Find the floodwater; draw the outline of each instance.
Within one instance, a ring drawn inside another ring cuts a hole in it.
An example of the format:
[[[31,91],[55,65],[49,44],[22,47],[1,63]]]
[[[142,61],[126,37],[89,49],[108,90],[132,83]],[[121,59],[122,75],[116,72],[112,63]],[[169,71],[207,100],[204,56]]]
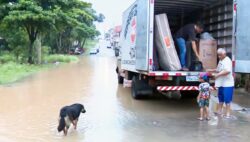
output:
[[[82,57],[80,62],[67,65],[57,66],[51,70],[42,72],[14,84],[0,87],[0,142],[69,142],[67,141],[78,142],[147,142],[184,141],[189,142],[194,141],[205,142],[210,141],[219,142],[245,142],[249,141],[250,120],[249,116],[238,112],[234,112],[235,118],[228,120],[222,118],[214,119],[209,122],[205,121],[201,122],[195,119],[198,117],[198,109],[195,100],[191,99],[177,100],[171,100],[160,97],[156,97],[143,100],[132,100],[130,93],[130,89],[117,84],[117,77],[115,72],[116,62],[114,57],[105,56],[113,53],[112,49],[107,49],[103,47],[101,55],[87,56]],[[60,108],[75,103],[80,103],[84,104],[87,112],[80,116],[77,131],[71,127],[67,136],[57,132],[57,125],[59,112]]]

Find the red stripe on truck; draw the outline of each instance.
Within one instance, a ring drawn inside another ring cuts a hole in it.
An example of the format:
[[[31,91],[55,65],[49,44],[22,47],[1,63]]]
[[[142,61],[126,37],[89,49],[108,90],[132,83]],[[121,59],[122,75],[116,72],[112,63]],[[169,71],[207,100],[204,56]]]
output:
[[[153,60],[151,59],[149,59],[149,64],[150,66],[153,65]]]
[[[156,74],[154,73],[150,73],[147,75],[152,76],[156,76]]]
[[[182,76],[182,73],[176,73],[176,76]]]
[[[158,85],[157,90],[162,91],[174,91],[179,90],[177,91],[185,90],[190,91],[194,90],[198,90],[198,86],[159,86]]]
[[[159,86],[158,85],[157,90],[162,91],[184,91],[182,90],[191,91],[195,91],[193,90],[198,91],[199,89],[199,87],[197,86]],[[211,85],[210,90],[213,90],[211,91],[218,89],[216,87],[212,86]]]
[[[235,2],[234,7],[234,12],[238,11],[237,10],[237,4]]]
[[[169,74],[167,73],[163,73],[163,79],[168,79],[169,78]]]

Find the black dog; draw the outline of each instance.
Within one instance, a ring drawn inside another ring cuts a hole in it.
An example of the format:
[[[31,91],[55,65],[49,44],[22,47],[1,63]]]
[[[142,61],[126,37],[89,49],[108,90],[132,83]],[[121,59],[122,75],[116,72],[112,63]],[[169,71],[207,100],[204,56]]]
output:
[[[58,128],[58,132],[64,131],[64,135],[67,135],[67,132],[69,128],[71,123],[73,124],[75,129],[76,129],[78,120],[79,117],[81,112],[84,113],[87,111],[85,110],[83,105],[81,104],[71,104],[73,105],[63,107],[60,111],[59,118],[59,124],[57,130]]]

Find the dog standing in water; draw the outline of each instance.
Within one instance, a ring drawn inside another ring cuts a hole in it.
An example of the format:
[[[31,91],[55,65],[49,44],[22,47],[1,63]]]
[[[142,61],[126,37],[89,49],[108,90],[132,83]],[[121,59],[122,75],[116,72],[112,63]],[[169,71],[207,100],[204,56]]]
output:
[[[63,106],[65,107],[61,108],[59,116],[59,124],[57,130],[58,128],[58,132],[59,132],[63,131],[65,136],[67,135],[67,132],[71,124],[72,123],[74,127],[75,130],[77,127],[78,119],[82,111],[82,113],[84,113],[87,111],[85,110],[83,105],[81,104],[73,104],[69,106]]]

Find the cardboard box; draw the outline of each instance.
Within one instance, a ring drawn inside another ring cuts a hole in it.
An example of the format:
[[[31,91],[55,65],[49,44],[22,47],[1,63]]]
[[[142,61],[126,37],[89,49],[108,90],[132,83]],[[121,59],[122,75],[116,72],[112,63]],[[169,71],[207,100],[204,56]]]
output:
[[[215,69],[217,66],[217,41],[215,40],[200,40],[199,43],[199,52],[201,59],[204,69]]]

